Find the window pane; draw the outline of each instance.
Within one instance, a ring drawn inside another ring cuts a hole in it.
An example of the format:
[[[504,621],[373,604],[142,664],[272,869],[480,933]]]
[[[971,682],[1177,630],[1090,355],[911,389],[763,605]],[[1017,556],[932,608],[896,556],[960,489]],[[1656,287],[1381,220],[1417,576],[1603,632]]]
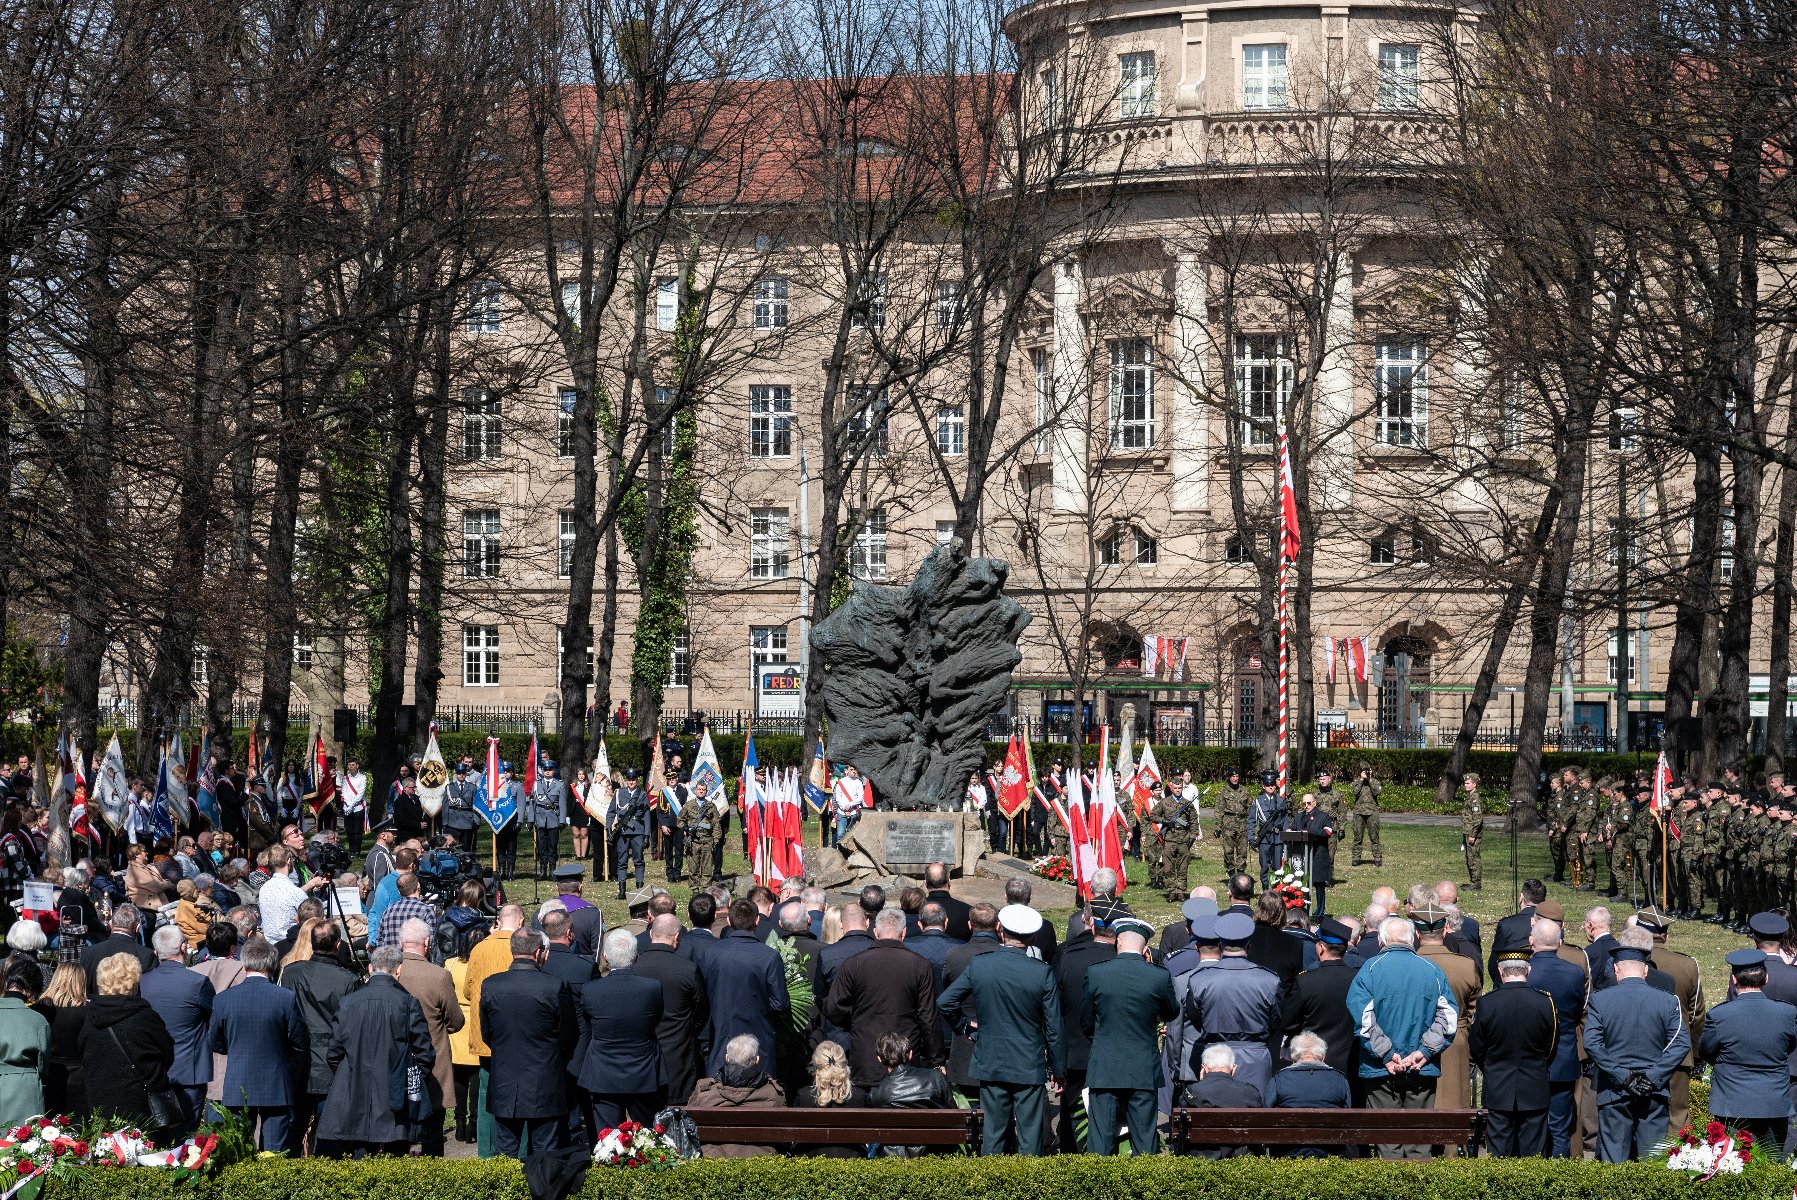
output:
[[[498,631],[495,625],[463,625],[464,686],[497,686],[499,682]]]
[[[664,277],[656,279],[654,313],[656,328],[663,332],[672,332],[676,327],[678,311],[678,281],[673,278]]]
[[[790,390],[787,386],[758,385],[751,387],[750,408],[750,452],[753,457],[789,457],[792,452],[792,404]]]
[[[944,456],[960,456],[966,453],[965,438],[966,426],[965,409],[960,406],[948,406],[938,411],[936,437],[938,452]]]
[[[463,394],[462,416],[463,432],[463,455],[465,461],[487,461],[499,458],[501,453],[501,408],[498,393],[487,389],[466,389]]]
[[[1376,440],[1382,444],[1396,446],[1421,446],[1427,444],[1427,373],[1424,342],[1417,340],[1380,340],[1375,346],[1375,384],[1377,407]]]
[[[1420,47],[1413,45],[1381,45],[1379,51],[1378,104],[1383,109],[1412,109],[1418,107],[1420,99]]]
[[[1239,337],[1236,348],[1235,385],[1242,414],[1241,441],[1245,446],[1270,446],[1275,443],[1281,415],[1289,398],[1292,384],[1292,364],[1284,355],[1283,340],[1279,335],[1258,334]]]
[[[1286,46],[1282,44],[1244,45],[1242,74],[1243,88],[1242,106],[1246,109],[1284,109],[1287,105],[1287,79]]]
[[[874,457],[884,457],[889,451],[889,422],[890,406],[885,389],[856,384],[848,386],[847,397],[850,413],[847,422],[848,431],[853,438],[865,440],[864,453]]]
[[[754,293],[754,327],[758,329],[774,329],[787,327],[788,319],[788,287],[786,278],[771,275],[756,282]]]
[[[783,508],[758,508],[751,510],[751,532],[750,575],[756,579],[784,579],[789,574],[789,511]]]
[[[1049,445],[1050,431],[1054,416],[1054,388],[1051,356],[1046,348],[1037,348],[1030,351],[1034,381],[1036,416],[1035,449],[1037,454],[1046,453]]]
[[[1153,116],[1156,110],[1155,85],[1155,62],[1153,53],[1135,53],[1119,56],[1119,114],[1126,119]]]
[[[571,575],[572,558],[577,527],[576,514],[570,511],[562,511],[558,517],[558,546],[557,571],[558,577],[567,578]]]
[[[886,556],[887,542],[886,516],[883,509],[875,508],[858,514],[859,524],[851,552],[851,578],[878,581],[886,578],[887,562]]]
[[[1110,380],[1111,446],[1121,449],[1145,449],[1154,446],[1153,374],[1150,342],[1146,339],[1125,339],[1110,342]]]
[[[557,421],[557,457],[568,458],[574,455],[574,413],[578,394],[576,390],[571,388],[564,388],[559,390]]]

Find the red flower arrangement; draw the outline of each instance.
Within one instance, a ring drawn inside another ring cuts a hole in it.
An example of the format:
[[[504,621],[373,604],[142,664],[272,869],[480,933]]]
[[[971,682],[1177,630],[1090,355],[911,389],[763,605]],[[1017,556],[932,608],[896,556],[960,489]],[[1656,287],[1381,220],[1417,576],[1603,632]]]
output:
[[[1073,882],[1073,868],[1070,860],[1067,856],[1051,855],[1037,860],[1030,864],[1030,869],[1043,878],[1058,882]]]

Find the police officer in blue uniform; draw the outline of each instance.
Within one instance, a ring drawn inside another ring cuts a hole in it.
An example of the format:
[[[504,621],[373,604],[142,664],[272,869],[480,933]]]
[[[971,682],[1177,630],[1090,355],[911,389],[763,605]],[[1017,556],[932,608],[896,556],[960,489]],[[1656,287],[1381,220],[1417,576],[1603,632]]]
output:
[[[1622,945],[1610,955],[1615,984],[1592,994],[1587,1009],[1584,1037],[1598,1113],[1598,1156],[1603,1162],[1627,1162],[1651,1151],[1666,1134],[1671,1077],[1691,1046],[1677,998],[1648,984],[1648,951]]]
[[[1792,1098],[1788,1061],[1797,1047],[1797,1008],[1765,996],[1768,957],[1759,949],[1739,949],[1725,956],[1732,975],[1734,998],[1709,1010],[1698,1048],[1699,1060],[1712,1064],[1710,1110],[1714,1118],[1731,1127],[1745,1128],[1767,1146],[1782,1146],[1789,1129]]]

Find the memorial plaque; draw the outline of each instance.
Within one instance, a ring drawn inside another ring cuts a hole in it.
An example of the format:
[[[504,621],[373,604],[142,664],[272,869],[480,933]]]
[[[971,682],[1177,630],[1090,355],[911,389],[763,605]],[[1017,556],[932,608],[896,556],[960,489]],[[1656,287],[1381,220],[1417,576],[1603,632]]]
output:
[[[905,820],[889,820],[885,822],[884,857],[887,864],[898,866],[920,866],[939,861],[955,865],[959,859],[959,817],[915,818]]]

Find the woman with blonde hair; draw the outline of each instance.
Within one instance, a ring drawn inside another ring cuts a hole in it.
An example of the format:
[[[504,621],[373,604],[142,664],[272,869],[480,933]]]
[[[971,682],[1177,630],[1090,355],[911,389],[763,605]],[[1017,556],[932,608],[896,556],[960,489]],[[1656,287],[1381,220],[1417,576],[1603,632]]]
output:
[[[313,932],[321,922],[322,918],[312,917],[302,922],[295,936],[293,947],[280,964],[280,968],[283,972],[289,964],[311,960],[314,954],[313,941]]]
[[[48,984],[31,1007],[50,1024],[49,1048],[44,1075],[44,1110],[53,1114],[78,1114],[86,1111],[87,1102],[81,1042],[88,1020],[86,974],[78,961],[79,941],[67,938],[60,952],[60,960]]]
[[[809,1066],[812,1082],[799,1090],[795,1103],[796,1108],[868,1107],[867,1092],[852,1081],[845,1050],[835,1041],[821,1041],[812,1054]],[[850,1145],[816,1145],[808,1148],[807,1153],[820,1157],[866,1158],[866,1148]]]
[[[142,969],[135,958],[122,952],[102,960],[96,970],[97,994],[88,1001],[89,1023],[82,1036],[81,1046],[90,1110],[97,1115],[114,1118],[137,1126],[153,1136],[166,1135],[170,1130],[150,1128],[153,1120],[148,1097],[152,1085],[165,1079],[174,1059],[174,1044],[161,1018],[138,993]]]
[[[195,881],[183,879],[176,886],[178,900],[174,920],[180,930],[189,953],[194,952],[205,941],[207,930],[212,922],[223,918],[217,905],[208,894],[202,893]]]
[[[834,944],[842,938],[842,910],[840,906],[829,906],[824,910],[819,941],[825,945]]]
[[[133,844],[127,851],[125,888],[127,899],[140,909],[152,915],[174,897],[174,890],[161,872],[150,862],[147,849],[142,844]]]

